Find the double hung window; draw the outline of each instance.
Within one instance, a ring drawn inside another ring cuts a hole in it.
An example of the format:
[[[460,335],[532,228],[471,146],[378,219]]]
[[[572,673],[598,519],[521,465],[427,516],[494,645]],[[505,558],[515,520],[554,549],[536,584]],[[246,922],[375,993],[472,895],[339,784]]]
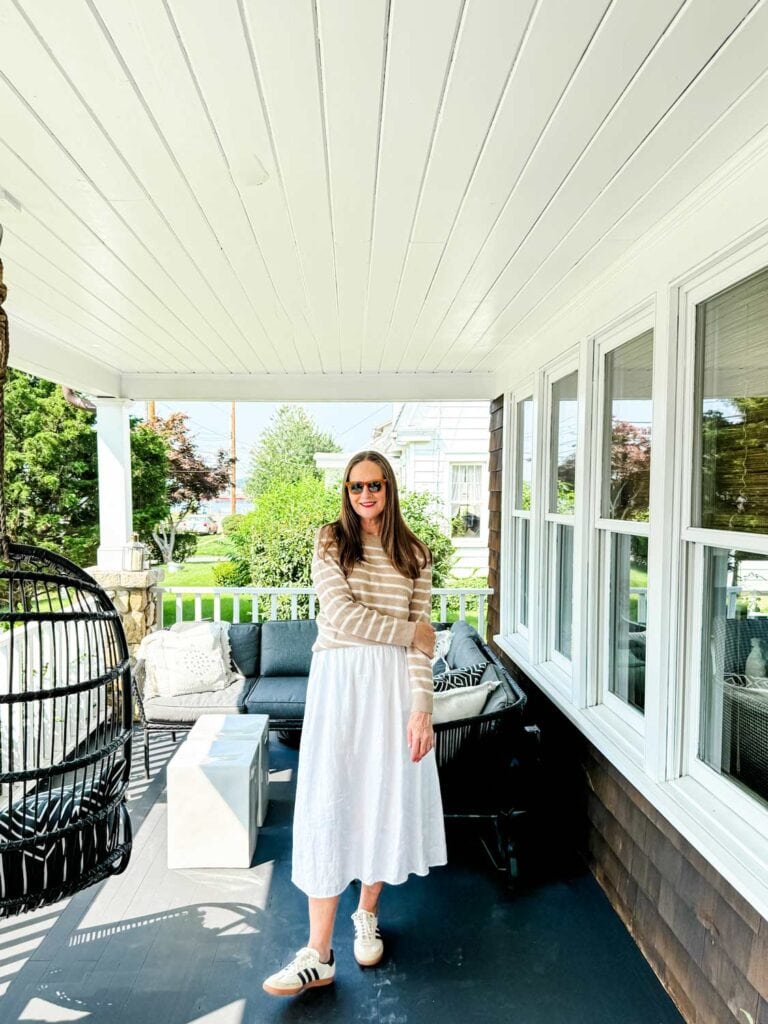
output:
[[[693,590],[700,617],[699,677],[696,755],[701,762],[754,797],[768,802],[768,270],[763,270],[694,304],[694,455],[691,482],[691,526],[685,533],[693,567]]]
[[[481,533],[481,518],[483,501],[482,490],[482,476],[488,469],[479,463],[470,464],[454,463],[451,466],[451,503],[450,507],[451,523],[451,536],[455,538],[478,538]]]
[[[534,441],[534,405],[532,396],[528,396],[516,402],[513,407],[515,448],[513,460],[513,470],[511,511],[512,523],[512,631],[527,638],[530,615],[530,560]]]
[[[578,372],[574,371],[550,383],[550,395],[548,489],[545,517],[545,531],[549,577],[549,617],[548,657],[568,672],[573,654],[574,525],[576,505],[577,402]]]
[[[598,436],[598,462],[597,525],[599,578],[597,587],[600,612],[598,624],[600,699],[623,715],[628,710],[629,723],[640,729],[645,705],[645,684],[651,446],[653,331],[647,330],[628,339],[609,342],[599,346],[599,384],[601,420]]]

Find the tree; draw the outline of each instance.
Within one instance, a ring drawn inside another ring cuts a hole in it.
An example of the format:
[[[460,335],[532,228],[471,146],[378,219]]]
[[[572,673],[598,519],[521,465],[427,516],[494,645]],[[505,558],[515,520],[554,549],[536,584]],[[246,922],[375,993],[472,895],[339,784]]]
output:
[[[432,494],[424,492],[400,491],[401,512],[410,529],[430,548],[433,560],[433,586],[442,588],[445,584],[455,558],[455,552],[451,538],[445,533],[438,501]]]
[[[650,430],[622,420],[613,422],[611,433],[611,466],[610,517],[619,519],[648,520],[651,448]]]
[[[69,404],[57,384],[10,369],[6,386],[6,453],[5,466],[9,532],[17,541],[42,546],[63,554],[82,565],[94,564],[98,542],[98,480],[96,435],[93,415]],[[164,484],[167,472],[166,446],[159,437],[145,437],[137,423],[132,422],[132,472],[134,495],[134,525],[141,531],[144,523],[166,515],[168,507]]]
[[[277,409],[268,426],[262,433],[251,454],[250,474],[246,483],[246,492],[255,500],[268,491],[278,482],[288,483],[297,482],[308,474],[320,480],[322,475],[315,466],[314,457],[317,452],[336,452],[342,450],[330,434],[320,431],[312,419],[301,406],[285,404]]]
[[[248,580],[255,586],[311,586],[311,566],[315,533],[322,524],[338,517],[340,510],[340,494],[326,488],[322,480],[309,473],[297,481],[276,480],[268,491],[262,493],[253,511],[238,518],[228,535],[236,553],[236,560],[246,567]]]
[[[154,418],[145,428],[163,440],[168,452],[167,498],[169,507],[167,513],[150,524],[148,533],[165,563],[171,562],[175,553],[181,556],[196,545],[196,537],[190,534],[177,536],[178,525],[185,517],[198,511],[202,502],[218,497],[229,481],[231,459],[222,448],[217,452],[212,463],[208,463],[201,457],[189,431],[187,414],[176,412],[165,418]]]
[[[250,585],[273,587],[292,586],[311,587],[311,566],[315,533],[320,526],[337,518],[340,512],[340,492],[324,487],[324,482],[309,474],[294,482],[278,481],[260,497],[255,510],[243,516],[227,518],[227,533],[235,552],[235,560],[216,580],[222,585]],[[454,555],[451,539],[444,533],[433,496],[425,493],[401,492],[401,506],[404,519],[419,538],[429,545],[433,555],[433,581],[435,586],[444,586]]]
[[[736,530],[746,532],[765,532],[768,527],[768,397],[730,398],[725,408],[705,410],[702,419],[702,526],[712,529]]]

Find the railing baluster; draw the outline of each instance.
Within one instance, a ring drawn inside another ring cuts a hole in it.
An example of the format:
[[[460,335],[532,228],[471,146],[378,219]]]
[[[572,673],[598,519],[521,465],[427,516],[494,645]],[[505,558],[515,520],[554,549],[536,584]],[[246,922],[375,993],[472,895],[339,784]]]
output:
[[[242,617],[241,603],[246,595],[251,601],[250,620],[255,623],[262,621],[259,600],[261,596],[269,599],[269,618],[277,619],[280,608],[280,597],[290,598],[290,615],[297,620],[299,613],[298,597],[306,594],[309,599],[308,619],[315,619],[318,612],[317,595],[313,588],[280,587],[270,588],[158,587],[157,594],[160,602],[159,623],[165,627],[165,595],[172,595],[175,608],[175,621],[180,622],[184,618],[184,599],[189,598],[193,602],[195,622],[203,619],[203,599],[213,597],[213,620],[222,621],[222,597],[232,597],[232,622],[240,622]],[[468,598],[477,599],[478,631],[482,633],[486,625],[487,599],[494,591],[489,588],[433,588],[431,610],[432,615],[439,601],[439,621],[448,621],[448,601],[458,596],[459,614],[461,618],[466,618]],[[728,612],[731,617],[734,613],[740,588],[729,588],[728,601]],[[642,588],[631,588],[633,593],[638,593],[638,613],[644,613],[648,608]]]

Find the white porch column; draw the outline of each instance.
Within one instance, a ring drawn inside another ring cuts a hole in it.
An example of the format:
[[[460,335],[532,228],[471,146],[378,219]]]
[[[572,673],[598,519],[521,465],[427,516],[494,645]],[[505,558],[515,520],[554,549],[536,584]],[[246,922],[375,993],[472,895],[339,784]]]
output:
[[[96,399],[97,411],[96,425],[97,432],[100,542],[97,553],[98,569],[122,569],[123,549],[130,540],[132,532],[132,499],[129,415],[130,401],[123,399],[100,399]]]

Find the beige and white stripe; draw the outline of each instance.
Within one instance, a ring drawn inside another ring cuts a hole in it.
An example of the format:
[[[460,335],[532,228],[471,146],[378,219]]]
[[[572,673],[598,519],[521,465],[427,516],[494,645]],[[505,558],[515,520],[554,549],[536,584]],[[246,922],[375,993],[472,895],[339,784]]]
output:
[[[332,541],[323,557],[320,553],[321,528],[316,537],[312,569],[313,584],[319,598],[320,610],[317,617],[318,637],[313,647],[314,651],[369,644],[392,644],[406,647],[411,687],[411,710],[432,712],[433,688],[431,663],[428,657],[412,646],[416,622],[431,620],[432,568],[428,564],[416,580],[403,577],[392,565],[384,551],[379,537],[364,535],[365,561],[358,563],[347,578],[339,565],[336,544]]]

